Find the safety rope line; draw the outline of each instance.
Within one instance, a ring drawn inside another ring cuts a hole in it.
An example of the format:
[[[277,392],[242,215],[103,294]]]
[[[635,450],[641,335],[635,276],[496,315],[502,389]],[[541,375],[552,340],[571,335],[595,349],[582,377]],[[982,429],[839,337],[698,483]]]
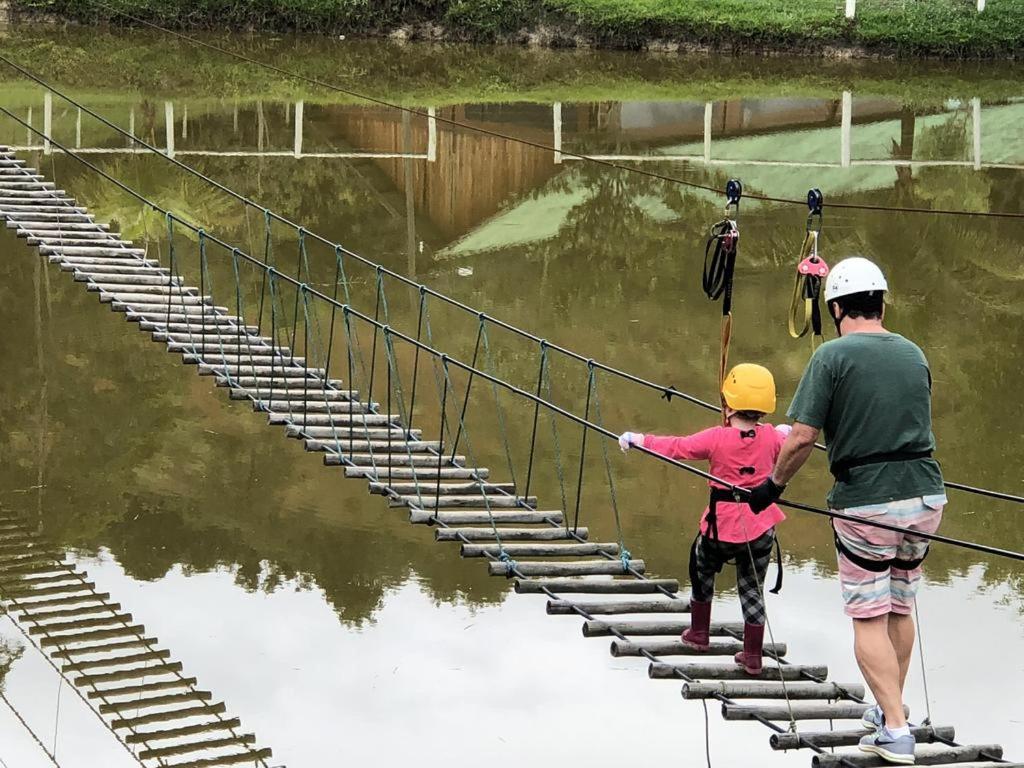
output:
[[[502,405],[498,386],[492,382],[492,387],[499,428],[505,453],[506,462],[513,487],[519,489],[515,471],[512,453],[505,415],[505,411]],[[488,370],[496,376],[496,368],[489,341],[486,325],[486,317],[481,314],[481,333],[485,355],[484,370]],[[419,350],[417,347],[416,353],[418,361]]]
[[[401,424],[407,424],[409,416],[405,406],[405,398],[401,382],[401,378],[391,336],[390,328],[384,328],[384,337],[389,369],[389,380],[395,389]],[[403,435],[402,444],[405,448],[410,468],[410,474],[414,483],[418,505],[423,509],[423,497],[419,480],[419,473],[417,472],[411,449],[414,439],[411,433],[403,429]],[[386,426],[386,438],[389,446],[388,451],[390,456],[391,451],[390,447],[394,433],[390,426]],[[389,420],[391,415],[390,400],[390,386],[389,389],[389,406],[387,410]],[[389,473],[387,486],[392,483],[393,479]],[[439,458],[439,467],[441,462]]]
[[[563,463],[563,453],[558,429],[557,420],[553,412],[547,410],[547,415],[552,438],[554,453],[556,474],[558,481],[560,496],[562,507],[566,514],[565,523],[566,530],[568,530],[568,512],[565,470]],[[550,359],[544,369],[544,398],[549,402],[554,402]]]
[[[601,446],[617,535],[619,547],[619,557],[625,572],[629,572],[631,568],[631,553],[626,547],[616,490],[608,448],[608,440],[601,440]],[[596,370],[592,367],[590,368],[592,384],[595,418],[595,424],[603,425],[598,384]]]
[[[269,259],[270,247],[270,224],[271,218],[298,231],[302,227],[202,173],[125,130],[4,56],[0,53],[0,60],[23,75],[130,140],[235,199],[264,213],[266,230],[265,250]],[[405,276],[384,267],[324,237],[307,231],[310,236],[337,251],[343,251],[357,262],[370,267],[411,287],[415,287],[462,311],[479,316],[479,311],[453,298],[419,284]],[[721,411],[720,407],[668,385],[661,385],[612,366],[595,362],[596,367],[605,372],[654,391],[670,402],[675,397],[713,411]],[[5,108],[0,107],[0,111],[57,148],[121,187],[155,209],[154,204],[84,159],[80,154],[59,143]],[[494,325],[535,343],[545,342],[550,349],[581,363],[587,363],[590,359],[567,348],[552,344],[527,331],[495,318],[489,318]],[[1024,496],[947,481],[944,486],[953,489],[1024,505]],[[832,208],[872,208],[868,206],[830,203]],[[998,215],[1024,218],[1024,214],[975,213],[969,215]],[[755,194],[746,194],[751,199],[772,200]],[[805,201],[777,199],[781,202],[804,203]],[[261,297],[260,322],[257,327],[261,329],[262,301]],[[918,209],[922,212],[941,212],[927,209]],[[818,444],[817,448],[824,451],[824,446]]]
[[[61,768],[55,753],[50,751],[20,713],[11,702],[0,688],[0,699],[9,709],[22,726],[53,765],[57,768]]]
[[[937,534],[926,534],[875,521],[867,521],[870,526],[902,533],[912,533],[917,537],[1013,560],[1024,561],[1024,553],[1016,552],[978,543],[959,540]],[[510,383],[476,369],[471,369],[468,365],[449,356],[450,362],[468,373],[472,370],[474,375],[493,382],[525,399],[532,401],[578,424],[584,423],[580,417]],[[163,214],[170,213],[155,202],[148,199],[132,188],[86,160],[79,154],[65,148],[51,139],[52,143],[59,149],[67,151],[76,159],[126,192]],[[637,446],[637,450],[710,481],[717,483],[727,490],[745,493],[749,490],[732,484],[700,469]],[[837,519],[845,519],[865,523],[848,515],[795,501],[779,500],[780,504],[789,508]],[[293,282],[290,278],[252,256],[239,251],[241,257],[284,282]],[[429,354],[439,357],[439,351],[393,328],[393,335],[408,344],[419,347]],[[382,327],[379,322],[346,304],[349,313],[378,330]],[[609,439],[617,440],[617,435],[597,424],[590,428]],[[31,130],[32,126],[1,105],[0,111]],[[331,297],[311,287],[310,294],[319,300],[336,304]],[[230,251],[234,247],[214,235],[206,234],[210,240]],[[198,233],[199,228],[179,218],[178,222]]]
[[[469,374],[466,390],[459,417],[459,428],[456,433],[451,452],[453,461],[457,452],[462,433],[470,397],[471,390],[474,378],[474,374],[471,370]],[[475,369],[477,365],[485,323],[485,319],[481,316],[479,319],[475,343],[471,360],[471,368]]]
[[[413,427],[413,421],[415,414],[415,406],[416,400],[419,369],[420,350],[417,346],[414,353],[414,360],[411,391],[411,398],[409,414],[409,420],[405,427],[410,431]],[[421,285],[418,293],[419,297],[418,304],[416,338],[418,342],[421,338],[426,308],[427,294]]]
[[[926,718],[923,724],[930,725],[934,723],[931,707],[931,698],[929,693],[928,678],[924,654],[923,632],[920,619],[917,598],[914,601],[914,618],[918,643],[918,652],[920,663],[925,701],[926,711]]]
[[[573,533],[577,532],[582,498],[582,492],[586,452],[587,438],[589,431],[584,424],[581,428],[581,436],[580,455],[577,479],[573,525]],[[594,385],[594,377],[593,368],[588,368],[587,387],[584,412],[584,422],[589,421],[592,396]]]
[[[342,86],[281,68],[212,43],[200,40],[133,15],[125,10],[114,8],[98,0],[93,0],[96,5],[115,12],[135,22],[183,40],[193,45],[200,46],[290,78],[374,104],[463,130],[473,132],[601,166],[705,191],[717,191],[713,187],[677,177],[594,157],[476,125],[436,115],[358,92]],[[942,215],[972,216],[1019,219],[1024,218],[1024,214],[992,211],[974,211],[842,203],[833,203],[832,207],[842,209]],[[786,204],[804,204],[803,200],[765,195],[750,195],[751,199]],[[22,69],[4,57],[0,58],[18,70]]]

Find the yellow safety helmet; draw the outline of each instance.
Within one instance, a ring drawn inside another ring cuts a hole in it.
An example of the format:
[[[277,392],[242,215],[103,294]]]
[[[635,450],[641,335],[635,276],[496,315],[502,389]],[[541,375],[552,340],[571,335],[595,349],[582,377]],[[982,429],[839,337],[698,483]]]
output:
[[[722,389],[722,396],[727,406],[737,411],[753,411],[770,414],[776,410],[776,389],[774,379],[770,371],[761,365],[745,363],[734,366],[726,376]]]

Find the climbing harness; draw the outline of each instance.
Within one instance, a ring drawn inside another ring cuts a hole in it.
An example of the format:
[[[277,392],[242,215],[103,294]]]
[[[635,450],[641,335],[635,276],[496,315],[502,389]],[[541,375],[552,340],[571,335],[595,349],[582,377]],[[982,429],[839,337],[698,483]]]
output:
[[[788,316],[788,331],[793,338],[802,338],[810,329],[812,352],[823,341],[820,299],[823,279],[829,274],[829,266],[819,255],[818,248],[822,222],[823,196],[817,188],[809,190],[807,197],[808,213],[805,238],[801,249]]]
[[[715,301],[722,298],[722,323],[718,383],[721,390],[727,370],[732,330],[732,302],[733,282],[739,235],[737,222],[740,202],[742,195],[742,183],[738,180],[732,179],[727,183],[725,192],[727,201],[723,220],[713,226],[706,244],[702,281],[702,288],[709,299]]]
[[[714,548],[718,553],[720,541],[718,530],[717,505],[723,502],[745,504],[745,500],[739,491],[716,487],[711,487],[709,494],[708,512],[706,519],[708,532],[704,537],[705,543]],[[769,592],[776,594],[780,593],[783,585],[783,567],[781,553],[781,545],[777,533],[774,537],[774,544],[777,572],[775,584]],[[699,531],[691,544],[688,567],[691,583],[695,582],[698,576],[697,567],[697,549],[702,535]],[[736,557],[726,558],[720,556],[715,558],[718,565],[715,573],[720,573],[726,564],[736,564]]]
[[[927,547],[920,558],[905,560],[897,557],[881,560],[874,560],[863,557],[852,550],[843,542],[836,528],[833,519],[832,523],[835,545],[838,553],[861,569],[876,573],[881,573],[894,568],[901,570],[911,571],[920,566],[928,555],[930,547]]]

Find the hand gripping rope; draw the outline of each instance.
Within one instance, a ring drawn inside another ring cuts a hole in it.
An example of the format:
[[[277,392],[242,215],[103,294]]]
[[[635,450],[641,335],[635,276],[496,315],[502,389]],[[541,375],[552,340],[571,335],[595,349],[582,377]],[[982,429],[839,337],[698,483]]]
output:
[[[732,330],[732,290],[739,235],[737,223],[740,200],[742,196],[742,183],[732,178],[727,184],[725,192],[727,198],[724,219],[713,226],[705,248],[705,256],[701,287],[712,302],[722,298],[722,318],[721,348],[718,383],[721,390],[728,368],[728,361]]]
[[[818,250],[819,238],[822,227],[822,218],[823,196],[818,188],[809,190],[807,197],[809,212],[806,225],[806,233],[800,255],[789,311],[788,324],[789,333],[794,338],[801,338],[807,334],[808,330],[812,331],[811,341],[812,353],[823,340],[820,301],[822,281],[829,273],[829,266],[819,255]]]

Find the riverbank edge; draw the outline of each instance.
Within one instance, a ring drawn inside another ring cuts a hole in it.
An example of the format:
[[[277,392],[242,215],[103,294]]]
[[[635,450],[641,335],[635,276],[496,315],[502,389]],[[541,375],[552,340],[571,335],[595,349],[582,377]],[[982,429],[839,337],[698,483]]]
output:
[[[784,31],[766,34],[719,26],[700,32],[669,23],[653,22],[618,30],[605,23],[593,25],[562,11],[545,9],[532,24],[505,31],[500,25],[454,24],[442,19],[420,18],[403,24],[337,23],[325,28],[313,28],[301,23],[273,23],[257,26],[244,20],[223,18],[216,13],[204,19],[190,13],[188,25],[161,18],[160,23],[182,30],[225,32],[298,32],[332,37],[343,36],[372,39],[388,39],[399,42],[482,43],[553,49],[604,49],[690,55],[712,55],[796,56],[806,58],[846,59],[1017,60],[1024,58],[1024,45],[996,45],[983,30],[973,37],[958,40],[954,49],[925,41],[873,39],[869,44],[835,35],[796,34]],[[111,27],[132,26],[94,13],[53,12],[54,3],[35,0],[0,0],[0,25],[14,26],[25,23]],[[854,37],[855,22],[845,24],[845,34]]]

